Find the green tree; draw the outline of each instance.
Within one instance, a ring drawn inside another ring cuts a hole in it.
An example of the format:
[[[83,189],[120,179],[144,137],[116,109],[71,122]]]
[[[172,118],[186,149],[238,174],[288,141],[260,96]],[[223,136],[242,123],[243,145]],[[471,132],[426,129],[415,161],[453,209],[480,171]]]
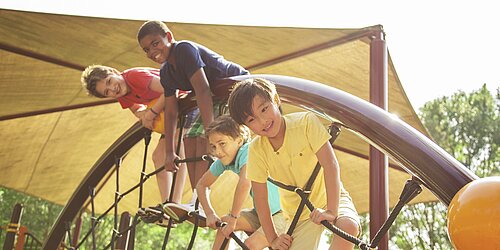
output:
[[[421,109],[421,119],[427,129],[436,143],[457,159],[467,166],[479,176],[482,177],[500,174],[499,169],[499,157],[498,146],[500,139],[499,113],[500,105],[500,89],[497,89],[496,98],[489,92],[484,84],[482,88],[469,94],[460,91],[450,97],[443,97],[427,103]]]
[[[7,225],[10,221],[13,208],[16,203],[22,203],[24,208],[21,220],[21,225],[27,226],[29,231],[38,239],[43,242],[57,218],[63,207],[45,200],[2,187],[0,187],[0,225]],[[136,249],[161,249],[163,242],[166,229],[156,225],[139,222],[136,227],[135,245]],[[173,228],[170,234],[169,241],[166,249],[187,249],[193,229],[193,225],[186,223],[182,223]],[[109,245],[112,236],[114,221],[114,217],[112,214],[103,217],[97,224],[95,231],[97,249],[102,249]],[[91,215],[88,213],[82,213],[82,226],[79,243],[82,243],[78,248],[83,250],[92,249],[93,243],[91,233],[84,241],[83,238],[91,229]],[[197,234],[195,245],[196,249],[210,249],[215,236],[215,231],[210,229],[199,228]],[[5,234],[0,239],[0,246],[3,245],[3,241]],[[73,234],[74,224],[70,233]],[[69,240],[64,242],[68,244]]]
[[[134,243],[135,249],[147,250],[162,249],[166,228],[158,226],[154,224],[147,224],[140,221],[135,228],[135,241]],[[187,249],[193,230],[193,225],[186,223],[181,223],[171,230],[168,243],[166,249],[172,250],[177,249]],[[97,224],[95,231],[96,243],[97,249],[103,249],[109,245],[112,236],[114,219],[114,215],[107,215]],[[198,249],[208,249],[210,248],[215,237],[214,231],[210,229],[198,228],[197,235],[194,246]],[[81,241],[85,234],[91,231],[91,222],[90,214],[84,213],[82,216],[82,234],[80,240]],[[91,233],[89,237],[83,242],[79,248],[83,250],[92,249],[93,244]]]
[[[11,190],[0,186],[0,225],[5,225],[9,223],[11,218],[12,212],[15,204],[19,203],[23,205],[23,211],[21,219],[21,225],[27,226],[28,230],[38,239],[42,241],[45,239],[58,215],[62,209],[62,206],[46,201],[42,199]]]
[[[479,90],[468,93],[460,91],[449,97],[438,98],[425,104],[420,110],[420,117],[423,123],[436,143],[474,172],[480,177],[499,175],[500,163],[498,146],[500,139],[499,127],[500,99],[500,89],[496,90],[496,96],[492,95],[484,84]],[[390,241],[391,248],[408,249],[451,249],[452,247],[447,235],[446,218],[447,207],[439,202],[428,202],[430,203],[410,205],[403,209],[390,231]]]

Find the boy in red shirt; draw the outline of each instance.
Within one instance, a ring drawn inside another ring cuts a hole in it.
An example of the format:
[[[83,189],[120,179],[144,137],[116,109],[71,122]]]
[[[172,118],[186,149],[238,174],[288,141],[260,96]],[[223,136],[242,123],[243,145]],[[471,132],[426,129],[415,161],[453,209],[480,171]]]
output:
[[[152,159],[156,169],[164,165],[165,159],[165,147],[164,128],[162,123],[159,129],[154,129],[154,121],[159,115],[163,111],[165,98],[163,94],[164,90],[160,83],[160,74],[158,69],[150,68],[132,68],[121,72],[111,67],[99,65],[88,66],[83,72],[80,80],[87,90],[89,94],[101,98],[116,98],[121,105],[123,109],[127,108],[140,120],[144,127],[154,130],[162,135],[152,155]],[[172,173],[167,171],[161,171],[156,175],[162,202],[165,202],[169,197],[172,178]],[[185,164],[182,164],[178,173],[173,201],[178,203],[181,201],[183,188],[185,183],[186,169]],[[189,115],[185,127],[189,127],[196,114],[197,110]],[[148,108],[146,106],[153,101],[157,101]],[[187,93],[181,92],[178,96]]]

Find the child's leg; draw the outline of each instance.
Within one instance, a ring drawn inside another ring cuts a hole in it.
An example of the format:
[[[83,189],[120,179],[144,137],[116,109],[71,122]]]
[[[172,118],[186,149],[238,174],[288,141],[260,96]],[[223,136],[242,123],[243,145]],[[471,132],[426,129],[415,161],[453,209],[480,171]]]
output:
[[[161,171],[156,174],[156,178],[160,193],[161,197],[161,202],[166,201],[169,197],[172,178],[172,174],[167,171]],[[165,139],[161,137],[152,155],[152,159],[154,164],[155,169],[157,169],[164,165],[165,161]]]
[[[209,166],[207,161],[200,161],[196,162],[196,168],[194,172],[195,173],[194,177],[195,184],[194,184],[196,187],[196,184],[206,171],[208,170]],[[208,150],[207,149],[207,139],[200,136],[199,136],[197,137],[196,138],[196,156],[199,156],[206,155]]]
[[[238,219],[237,218],[236,226],[234,231],[241,231],[252,232],[255,230],[252,226],[243,215]],[[221,229],[220,229],[218,230],[217,231],[216,236],[212,249],[215,250],[219,250],[225,238],[223,234]],[[227,244],[225,249],[228,249],[229,244]],[[223,221],[225,217],[228,218],[225,216],[221,218]]]
[[[270,243],[268,242],[263,230],[261,226],[260,228],[250,235],[250,237],[245,240],[245,245],[246,245],[251,249],[263,249],[267,247],[270,247]],[[287,223],[285,218],[282,212],[280,212],[272,216],[273,222],[279,236],[280,235],[286,233],[287,227]],[[257,216],[257,222],[258,222],[260,226],[260,223]]]
[[[185,158],[190,158],[197,157],[196,152],[196,137],[184,137],[184,142],[185,148],[184,146],[185,152]],[[196,186],[196,180],[195,176],[196,166],[196,162],[187,162],[187,169],[191,186],[191,187],[193,191]]]
[[[207,138],[204,137],[205,133],[205,129],[202,124],[202,119],[199,120],[200,124],[198,131],[197,129],[197,133],[196,152],[197,156],[207,155],[208,153],[208,142]],[[209,168],[209,162],[205,161],[198,161],[196,167],[195,182],[199,181],[204,174]],[[224,105],[220,103],[214,102],[213,107],[213,115],[214,119],[221,115],[221,110]],[[200,118],[201,118],[201,114],[200,113]]]
[[[292,250],[313,249],[317,249],[320,242],[321,236],[325,229],[323,225],[318,225],[311,221],[312,220],[306,219],[308,220],[299,221],[292,235],[293,241],[291,247],[288,249]]]
[[[348,192],[342,187],[339,202],[339,206],[338,215],[337,219],[334,224],[339,228],[351,235],[356,236],[360,235],[361,226],[358,214],[350,197]],[[331,245],[329,249],[354,249],[354,244],[334,234]]]
[[[173,173],[166,171],[161,171],[155,175],[156,177],[161,196],[161,201],[164,202],[169,198],[171,185],[172,183]],[[177,173],[176,182],[173,199],[174,202],[180,202],[182,196],[184,184],[185,184],[186,168],[185,164],[181,164]],[[154,151],[152,156],[154,165],[156,169],[164,165],[165,157],[165,139],[161,138],[159,141],[157,146]],[[181,148],[181,154],[183,154],[182,147]]]
[[[186,131],[184,138],[185,152],[185,158],[191,158],[198,157],[196,149],[197,147],[196,139],[203,129],[201,118],[199,114],[199,110],[196,109],[188,113],[186,117],[185,126],[184,127]],[[196,176],[196,172],[197,162],[188,162],[187,167],[191,188],[194,192],[197,182]],[[193,192],[193,196],[195,195]]]
[[[187,168],[186,163],[181,163],[183,164],[179,164],[179,170],[177,171],[175,187],[174,188],[173,202],[177,203],[181,203],[183,193],[186,179],[187,172]],[[182,159],[186,158],[185,157],[185,149],[183,141],[181,141],[179,156]],[[180,131],[177,131],[176,136],[177,139],[178,137],[178,132]]]
[[[244,242],[247,247],[252,250],[255,249],[263,249],[269,246],[270,244],[268,243],[264,233],[259,231],[256,231],[248,238]]]
[[[348,217],[341,217],[336,220],[335,225],[336,226],[341,229],[347,233],[351,235],[356,236],[359,234],[359,226],[357,222]],[[332,242],[329,248],[330,250],[343,249],[352,249],[354,248],[354,244],[336,235],[334,235],[332,241]]]

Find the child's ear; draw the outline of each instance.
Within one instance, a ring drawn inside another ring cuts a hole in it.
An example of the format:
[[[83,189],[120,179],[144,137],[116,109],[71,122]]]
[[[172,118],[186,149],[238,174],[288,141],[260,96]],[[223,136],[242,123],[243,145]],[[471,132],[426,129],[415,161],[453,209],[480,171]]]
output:
[[[173,35],[170,31],[166,33],[167,39],[171,44],[174,40],[174,39]]]

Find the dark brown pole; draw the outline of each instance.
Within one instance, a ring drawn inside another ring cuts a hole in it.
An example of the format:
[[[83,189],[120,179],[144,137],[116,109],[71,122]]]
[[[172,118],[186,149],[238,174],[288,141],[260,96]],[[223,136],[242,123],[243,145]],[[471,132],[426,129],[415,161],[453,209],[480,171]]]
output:
[[[370,178],[369,212],[370,214],[370,239],[372,239],[388,217],[388,158],[384,154],[370,144],[369,156]],[[387,96],[388,84],[388,63],[387,48],[382,27],[380,27],[380,31],[374,32],[371,38],[370,49],[370,102],[384,110],[387,111],[388,95]],[[388,250],[388,233],[382,239],[378,246],[380,250]]]
[[[127,249],[134,250],[135,248],[135,231],[136,227],[135,226],[131,228],[129,232],[130,232],[129,237],[127,248]],[[135,217],[132,223],[137,223],[136,218]]]
[[[23,210],[23,205],[19,203],[17,203],[14,207],[12,214],[10,223],[8,224],[6,238],[3,246],[3,250],[12,250],[14,247],[15,240],[19,229]]]
[[[73,232],[72,246],[77,246],[78,242],[79,244],[79,240],[82,224],[82,212],[80,212],[80,213],[77,219],[76,218],[75,226]]]
[[[25,249],[25,243],[27,243],[27,238],[28,228],[25,226],[20,226],[19,230],[18,235],[17,241],[15,245],[15,250],[21,250]],[[33,239],[30,240],[33,241]]]
[[[118,231],[123,234],[120,236],[118,236],[115,247],[116,250],[126,250],[129,239],[130,231],[125,231],[130,225],[130,221],[131,217],[129,212],[123,212],[121,215],[120,219],[120,223]]]

